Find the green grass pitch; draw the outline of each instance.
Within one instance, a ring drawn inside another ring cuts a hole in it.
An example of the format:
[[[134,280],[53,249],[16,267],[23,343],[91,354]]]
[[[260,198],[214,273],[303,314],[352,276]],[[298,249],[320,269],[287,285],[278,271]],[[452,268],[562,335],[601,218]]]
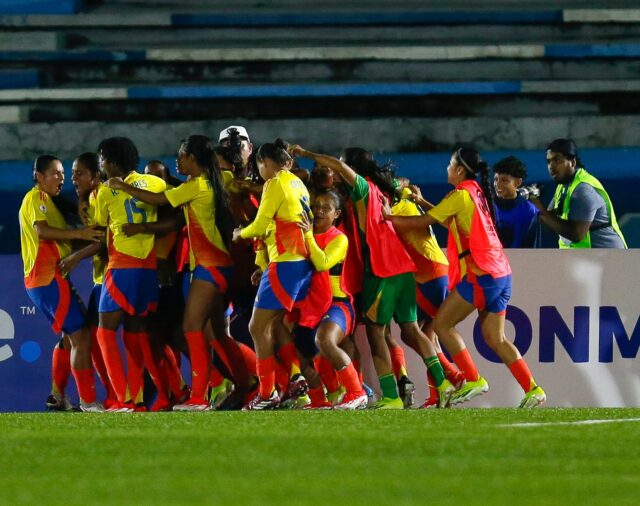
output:
[[[138,414],[0,414],[0,505],[92,504],[237,504],[348,504],[515,505],[552,504],[576,506],[586,504],[637,505],[640,501],[640,409],[540,409],[533,410],[485,409],[337,412],[229,412]],[[574,423],[592,420],[606,423]]]

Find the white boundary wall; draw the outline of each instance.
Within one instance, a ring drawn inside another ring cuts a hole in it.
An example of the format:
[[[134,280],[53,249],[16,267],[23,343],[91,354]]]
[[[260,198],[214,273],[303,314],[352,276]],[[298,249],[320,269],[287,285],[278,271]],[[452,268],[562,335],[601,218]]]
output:
[[[640,407],[640,363],[638,356],[640,341],[640,250],[507,250],[513,271],[512,307],[507,315],[506,336],[513,342],[517,342],[535,378],[548,394],[547,406],[562,407]],[[491,386],[488,393],[464,405],[479,407],[517,406],[524,393],[505,366],[486,359],[472,337],[477,314],[473,314],[458,327],[481,372]],[[416,386],[416,405],[420,405],[426,396],[425,366],[413,351],[405,347],[409,373]],[[357,332],[358,343],[364,354],[369,353],[363,326]],[[367,383],[378,389],[378,382],[369,365],[365,372]],[[394,324],[393,333],[399,336],[398,328]],[[611,362],[606,356],[608,349],[611,355]],[[368,364],[369,360],[363,357],[363,363]]]

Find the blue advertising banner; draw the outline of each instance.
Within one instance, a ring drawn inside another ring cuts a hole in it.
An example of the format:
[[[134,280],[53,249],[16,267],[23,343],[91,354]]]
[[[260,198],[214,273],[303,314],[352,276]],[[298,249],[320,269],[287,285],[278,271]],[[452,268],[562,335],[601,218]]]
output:
[[[2,282],[0,293],[0,412],[19,411],[44,411],[45,401],[50,391],[51,383],[51,363],[52,351],[61,336],[56,336],[44,315],[35,306],[26,293],[23,280],[23,264],[19,255],[0,255],[0,278]],[[92,284],[91,266],[88,260],[79,265],[71,277],[83,300],[87,301]],[[68,390],[71,400],[77,401],[74,380],[70,378]],[[96,387],[100,386],[97,380]]]

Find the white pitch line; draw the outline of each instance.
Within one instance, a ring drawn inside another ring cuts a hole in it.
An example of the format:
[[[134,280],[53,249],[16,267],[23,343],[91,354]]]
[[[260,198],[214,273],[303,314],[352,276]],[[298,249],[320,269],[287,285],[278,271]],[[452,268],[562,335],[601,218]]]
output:
[[[588,420],[584,420],[568,422],[534,422],[524,423],[502,424],[498,426],[502,427],[535,427],[548,426],[571,425],[586,425],[599,424],[623,422],[640,422],[640,418],[627,418],[623,419],[610,419]]]

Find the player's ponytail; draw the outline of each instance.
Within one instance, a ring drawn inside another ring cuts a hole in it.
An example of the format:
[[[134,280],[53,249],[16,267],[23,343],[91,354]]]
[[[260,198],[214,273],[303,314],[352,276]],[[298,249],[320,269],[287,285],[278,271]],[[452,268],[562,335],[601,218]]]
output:
[[[272,143],[266,143],[261,145],[257,152],[256,158],[259,162],[267,158],[271,160],[281,167],[283,167],[294,160],[288,152],[289,147],[288,143],[279,138]]]
[[[210,183],[213,190],[215,221],[216,226],[221,234],[223,242],[228,249],[230,245],[233,228],[233,223],[230,209],[229,196],[224,184],[220,171],[217,167],[215,159],[215,152],[213,144],[209,138],[203,135],[192,135],[181,141],[181,149],[187,154],[193,155],[197,163],[204,171]]]
[[[360,176],[367,178],[379,188],[381,192],[393,201],[397,200],[399,196],[394,184],[395,174],[393,167],[390,163],[379,165],[374,159],[372,154],[368,151],[359,147],[352,147],[345,149],[343,155],[344,163],[351,167]]]

